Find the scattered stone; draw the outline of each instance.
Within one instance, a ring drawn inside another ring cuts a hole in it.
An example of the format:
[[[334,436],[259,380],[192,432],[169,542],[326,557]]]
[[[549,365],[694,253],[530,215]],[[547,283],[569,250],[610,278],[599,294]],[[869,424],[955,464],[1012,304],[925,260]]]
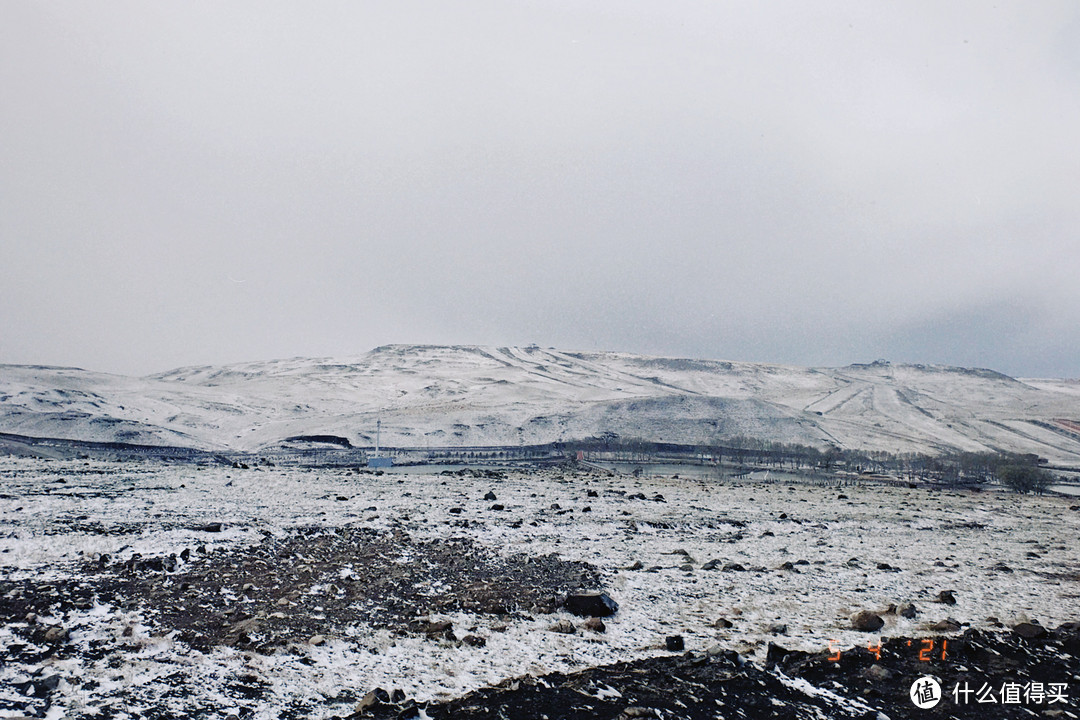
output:
[[[914,604],[910,602],[904,602],[898,608],[897,613],[902,617],[909,619],[914,619],[917,615],[917,610]]]
[[[1048,633],[1044,627],[1034,622],[1019,622],[1011,628],[1013,633],[1020,637],[1027,639],[1036,639],[1046,637]]]
[[[599,618],[589,618],[583,622],[581,627],[586,630],[598,633],[602,633],[606,632],[606,624]]]
[[[570,620],[562,619],[549,626],[548,630],[552,632],[567,634],[573,634],[577,631],[574,625]]]
[[[452,631],[452,622],[448,620],[431,620],[427,618],[422,618],[410,624],[412,629],[430,637],[448,633]]]
[[[862,672],[863,676],[871,680],[882,682],[890,680],[895,677],[895,673],[882,665],[875,663]]]
[[[357,714],[361,713],[369,708],[373,708],[385,703],[390,703],[391,697],[386,691],[381,688],[377,688],[367,693],[358,703],[355,709]]]
[[[849,567],[856,568],[860,566],[860,561],[857,557],[851,557],[845,564]]]
[[[605,593],[588,593],[586,594],[572,594],[567,597],[564,606],[569,613],[582,617],[608,617],[618,612],[618,603]]]
[[[937,602],[949,605],[955,605],[957,601],[956,601],[953,590],[944,590],[939,592],[937,598]]]
[[[873,632],[879,630],[884,624],[884,620],[878,615],[868,610],[863,610],[853,614],[850,618],[851,624],[853,629],[865,632]]]
[[[218,533],[223,531],[223,524],[220,522],[213,522],[196,527],[194,530],[211,533]]]
[[[774,537],[775,535],[772,531],[768,530],[767,530],[762,533],[761,533],[760,537]]]
[[[490,510],[495,511],[503,511],[505,510],[505,506],[501,504],[496,503],[496,504],[491,505]]]
[[[448,510],[449,514],[455,515],[459,515],[463,512],[463,508],[459,507],[455,507]]]
[[[644,567],[643,563],[639,560],[635,560],[630,566],[624,569],[634,571],[638,570],[642,570]]]
[[[722,561],[718,559],[712,559],[703,564],[701,570],[714,570],[719,569],[722,565]]]
[[[722,617],[717,619],[713,626],[719,628],[724,629],[733,628],[733,623],[729,620]]]
[[[495,501],[497,498],[494,492],[488,491],[483,498],[486,501]]]
[[[947,632],[949,633],[958,632],[962,629],[962,625],[956,620],[951,618],[947,618],[936,623],[929,627],[930,629],[936,632]]]
[[[992,571],[1005,573],[1010,574],[1014,572],[1012,568],[1007,565],[1003,562],[999,562],[989,568]]]
[[[723,572],[743,572],[747,569],[742,565],[738,563],[728,563],[723,566],[722,569]]]
[[[61,626],[52,626],[45,631],[44,636],[45,643],[57,643],[66,641],[69,637],[69,631]]]
[[[771,634],[776,635],[786,635],[788,631],[788,624],[776,622],[771,624],[767,627],[767,631]]]
[[[473,634],[467,634],[462,639],[463,643],[473,647],[480,648],[486,646],[486,639],[480,636]]]
[[[598,497],[598,492],[594,490],[590,489],[586,491],[587,497],[591,497],[593,498]]]
[[[676,635],[674,636],[669,636],[665,638],[665,645],[667,650],[671,652],[682,652],[685,648],[684,638],[680,635]]]

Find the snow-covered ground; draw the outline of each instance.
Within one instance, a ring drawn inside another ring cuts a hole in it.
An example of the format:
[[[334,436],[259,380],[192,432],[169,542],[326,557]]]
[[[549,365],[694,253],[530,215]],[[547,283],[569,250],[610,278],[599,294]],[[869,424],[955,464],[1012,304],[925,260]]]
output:
[[[692,444],[717,443],[738,436],[825,447],[933,453],[950,450],[1031,452],[1066,465],[1080,464],[1080,436],[1056,420],[1080,421],[1080,391],[1075,380],[1017,380],[988,370],[882,363],[834,368],[803,368],[778,365],[651,357],[621,353],[577,353],[536,347],[424,346],[393,345],[350,358],[273,360],[226,366],[185,368],[139,379],[67,368],[0,365],[0,432],[31,436],[253,451],[297,435],[333,434],[360,446],[373,446],[376,417],[381,418],[384,444],[403,447],[512,446],[588,438],[611,432],[623,437]]]
[[[596,565],[619,609],[603,634],[581,631],[569,636],[547,630],[557,619],[580,620],[564,613],[499,616],[456,612],[447,615],[459,637],[467,632],[486,639],[485,647],[394,633],[377,625],[334,626],[323,644],[295,643],[269,654],[221,646],[203,653],[189,647],[135,603],[122,608],[100,601],[37,620],[38,625],[57,624],[71,631],[68,650],[32,663],[19,662],[21,618],[0,627],[0,644],[9,660],[0,668],[0,703],[20,701],[15,685],[36,676],[61,675],[49,717],[88,715],[107,707],[105,716],[294,717],[348,714],[362,695],[376,686],[401,689],[419,699],[449,698],[508,677],[564,670],[664,653],[664,637],[680,634],[691,651],[718,644],[760,657],[770,639],[791,648],[852,647],[878,638],[850,629],[850,613],[912,601],[920,613],[913,621],[890,614],[880,636],[933,634],[926,626],[947,617],[977,626],[1026,615],[1050,627],[1075,618],[1080,596],[1080,515],[1066,498],[865,486],[826,487],[778,484],[727,484],[689,479],[612,477],[551,470],[509,473],[504,479],[266,468],[256,470],[0,458],[0,568],[7,583],[98,582],[78,569],[103,552],[119,564],[138,553],[147,559],[205,545],[208,550],[253,548],[266,538],[287,538],[299,528],[359,528],[406,532],[416,542],[462,536],[502,556],[551,554]],[[934,601],[942,589],[955,592],[955,606]],[[702,569],[713,559],[745,570]],[[23,714],[12,705],[0,704],[0,717]],[[215,521],[225,524],[221,533],[197,529]],[[506,509],[493,511],[489,490]]]

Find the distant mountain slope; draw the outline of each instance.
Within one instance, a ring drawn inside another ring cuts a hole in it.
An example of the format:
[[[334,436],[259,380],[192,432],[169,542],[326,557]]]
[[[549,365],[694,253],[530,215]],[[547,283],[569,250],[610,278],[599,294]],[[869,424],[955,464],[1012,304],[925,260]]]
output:
[[[1017,380],[993,371],[934,366],[876,363],[835,368],[802,368],[763,364],[651,357],[620,353],[575,353],[535,347],[419,346],[390,345],[353,358],[280,360],[211,367],[189,367],[141,378],[41,366],[0,366],[0,431],[32,436],[253,451],[299,435],[337,435],[359,446],[371,445],[376,416],[382,418],[384,444],[422,447],[533,444],[615,433],[619,436],[686,443],[710,443],[741,435],[813,445],[909,452],[1003,449],[1036,453],[1057,462],[1080,463],[1080,435],[1058,420],[1080,421],[1080,384],[1062,380]]]

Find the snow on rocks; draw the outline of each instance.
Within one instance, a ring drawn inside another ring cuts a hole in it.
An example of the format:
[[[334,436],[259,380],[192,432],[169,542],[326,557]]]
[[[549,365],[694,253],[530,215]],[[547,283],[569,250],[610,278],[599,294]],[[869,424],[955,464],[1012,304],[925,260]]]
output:
[[[71,716],[124,701],[145,712],[182,688],[192,718],[212,707],[292,708],[293,717],[347,716],[373,687],[397,688],[418,701],[446,699],[514,677],[559,672],[663,654],[667,637],[682,636],[685,647],[737,649],[760,660],[777,625],[786,625],[785,645],[798,650],[866,646],[867,632],[851,628],[850,615],[868,607],[885,621],[875,632],[882,638],[988,627],[987,617],[1038,616],[1047,628],[1066,621],[1080,549],[1060,542],[1080,532],[1080,515],[1062,512],[1061,499],[847,485],[841,502],[831,488],[674,479],[589,476],[595,498],[582,491],[583,479],[564,471],[508,472],[497,486],[502,511],[490,510],[490,477],[463,474],[443,477],[393,473],[360,476],[336,469],[232,468],[0,459],[1,660],[0,682],[12,682],[51,657],[64,679],[48,697]],[[568,611],[567,595],[604,592],[618,607],[598,633]],[[414,630],[410,621],[450,622],[444,634]],[[53,646],[43,636],[52,626],[67,629],[68,639]],[[571,634],[546,631],[563,619],[578,630]],[[905,602],[923,609],[918,621],[901,612]],[[951,589],[956,605],[937,603],[942,588]],[[992,569],[1000,561],[1015,572]]]

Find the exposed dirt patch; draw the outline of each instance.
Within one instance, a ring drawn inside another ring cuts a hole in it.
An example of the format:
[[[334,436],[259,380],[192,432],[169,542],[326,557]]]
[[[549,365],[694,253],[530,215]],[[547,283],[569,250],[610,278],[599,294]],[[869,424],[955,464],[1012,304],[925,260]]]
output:
[[[44,614],[89,607],[94,602],[140,609],[160,634],[178,630],[177,638],[202,651],[222,644],[266,652],[292,642],[308,642],[313,636],[336,637],[348,626],[365,624],[404,633],[419,616],[459,611],[501,615],[555,611],[567,591],[599,589],[601,580],[598,570],[586,563],[569,562],[552,555],[501,557],[464,538],[417,542],[404,533],[345,528],[336,531],[301,529],[282,539],[270,535],[253,547],[207,553],[189,549],[179,557],[134,558],[123,564],[85,564],[80,583],[0,583],[0,614],[9,622],[21,620],[29,612]]]

